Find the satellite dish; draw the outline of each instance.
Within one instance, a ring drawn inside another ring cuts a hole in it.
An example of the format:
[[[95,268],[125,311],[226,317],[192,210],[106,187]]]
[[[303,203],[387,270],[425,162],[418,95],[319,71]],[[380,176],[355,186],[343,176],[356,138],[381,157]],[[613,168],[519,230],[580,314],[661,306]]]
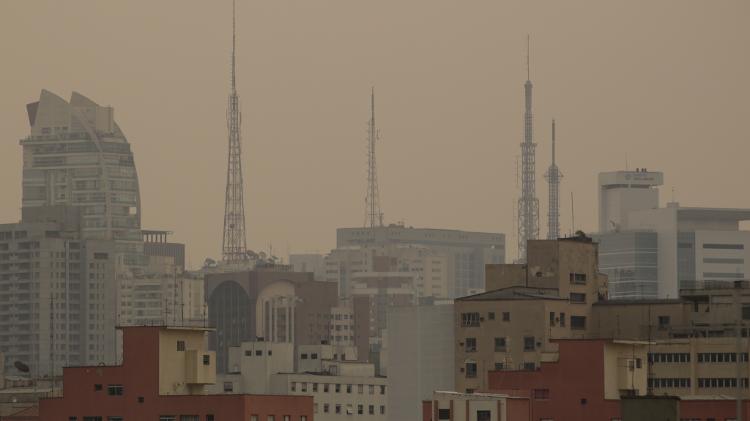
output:
[[[25,373],[29,372],[29,368],[27,365],[20,361],[16,361],[14,364],[15,368],[19,371]]]

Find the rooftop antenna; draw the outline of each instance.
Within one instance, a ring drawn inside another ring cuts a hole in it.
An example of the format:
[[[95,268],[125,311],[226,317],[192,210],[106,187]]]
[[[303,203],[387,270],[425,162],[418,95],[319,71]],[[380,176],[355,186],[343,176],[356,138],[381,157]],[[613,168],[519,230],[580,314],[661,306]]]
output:
[[[522,158],[522,183],[521,196],[518,202],[518,250],[519,262],[525,262],[527,241],[538,238],[539,226],[539,215],[538,210],[539,204],[535,190],[536,185],[535,172],[535,145],[533,138],[532,92],[533,86],[530,80],[530,36],[527,36],[527,80],[524,85],[525,95],[524,130],[524,138],[521,144]]]
[[[243,191],[244,187],[242,171],[241,146],[241,114],[239,108],[239,100],[236,89],[236,61],[235,57],[236,43],[235,4],[233,0],[232,18],[231,82],[227,113],[228,141],[228,155],[223,236],[222,258],[225,263],[239,263],[248,259],[246,244],[245,224],[244,201]]]
[[[373,228],[383,226],[383,214],[380,207],[379,196],[379,190],[377,178],[376,156],[375,149],[376,142],[380,139],[380,134],[376,127],[375,120],[375,110],[374,87],[371,88],[371,116],[368,122],[368,186],[365,200],[366,208],[365,227]]]
[[[574,199],[573,192],[571,192],[571,234],[575,234],[575,222],[574,203]]]
[[[553,118],[552,123],[552,161],[550,166],[545,175],[548,185],[548,199],[549,203],[548,216],[548,232],[547,239],[553,240],[558,239],[560,235],[559,222],[559,191],[560,181],[562,174],[556,164],[556,156],[555,121]]]

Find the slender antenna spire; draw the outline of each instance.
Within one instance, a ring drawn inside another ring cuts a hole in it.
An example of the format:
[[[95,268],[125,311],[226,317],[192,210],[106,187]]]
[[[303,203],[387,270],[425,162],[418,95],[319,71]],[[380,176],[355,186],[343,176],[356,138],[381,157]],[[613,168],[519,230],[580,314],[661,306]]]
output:
[[[521,144],[522,158],[521,177],[521,196],[518,202],[518,256],[519,262],[524,262],[526,257],[527,240],[537,239],[539,232],[539,202],[535,192],[536,185],[535,164],[535,149],[536,145],[533,140],[533,124],[532,101],[533,84],[530,80],[530,62],[529,53],[530,37],[527,37],[527,74],[529,78],[524,84],[525,101],[524,114],[524,138]]]
[[[235,3],[233,0],[232,17],[232,42],[231,65],[231,88],[228,100],[227,118],[228,138],[228,156],[223,237],[222,258],[225,263],[235,264],[248,260],[246,245],[244,201],[244,185],[242,172],[241,149],[241,114],[239,108],[239,100],[236,90],[236,34]]]
[[[236,12],[236,8],[235,1],[233,0],[232,17],[232,43],[231,66],[231,86],[232,92],[236,92],[236,61],[235,57],[236,49],[236,17],[235,19]]]
[[[530,36],[531,35],[527,34],[527,64],[527,80],[530,80]]]
[[[545,178],[548,183],[548,199],[549,203],[548,216],[548,232],[547,239],[558,239],[560,236],[559,213],[559,187],[562,174],[556,164],[556,144],[555,121],[553,118],[552,123],[552,161],[550,166],[545,174]]]
[[[379,190],[377,178],[377,173],[375,147],[376,142],[379,138],[379,133],[376,127],[375,120],[374,86],[371,91],[371,117],[368,123],[368,187],[365,202],[366,206],[365,227],[370,227],[383,226],[383,213],[381,212],[379,200]]]

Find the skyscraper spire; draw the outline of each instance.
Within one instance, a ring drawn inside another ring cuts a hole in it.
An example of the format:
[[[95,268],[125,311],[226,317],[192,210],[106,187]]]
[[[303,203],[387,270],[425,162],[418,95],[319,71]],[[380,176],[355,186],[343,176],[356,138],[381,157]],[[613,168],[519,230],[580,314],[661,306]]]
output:
[[[383,226],[383,214],[380,209],[379,192],[377,177],[375,146],[376,142],[379,138],[379,133],[375,124],[375,113],[374,86],[371,92],[371,117],[368,123],[368,186],[365,200],[366,208],[365,227],[371,227]]]
[[[532,90],[533,86],[530,80],[530,38],[527,37],[527,80],[524,85],[525,93],[524,134],[524,139],[521,144],[522,156],[522,175],[521,196],[518,202],[518,261],[526,261],[527,240],[538,238],[539,228],[538,200],[535,191],[535,145],[533,137]]]
[[[548,185],[549,190],[548,230],[547,239],[558,239],[560,235],[559,216],[559,191],[560,181],[563,176],[556,164],[556,156],[555,121],[553,118],[552,123],[552,160],[549,168],[545,175]]]
[[[235,4],[233,0],[232,27],[231,82],[231,88],[228,100],[227,120],[228,134],[228,157],[223,238],[222,260],[226,263],[238,263],[248,259],[246,251],[245,216],[244,211],[243,181],[241,155],[241,116],[239,108],[239,101],[236,89],[236,62],[235,57],[236,41]]]

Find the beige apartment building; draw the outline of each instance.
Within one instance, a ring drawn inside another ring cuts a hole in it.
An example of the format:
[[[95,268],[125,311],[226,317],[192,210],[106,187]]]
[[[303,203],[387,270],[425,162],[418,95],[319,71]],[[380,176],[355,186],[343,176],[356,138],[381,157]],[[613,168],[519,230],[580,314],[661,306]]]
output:
[[[606,276],[598,273],[597,245],[588,238],[582,236],[556,240],[529,240],[526,264],[487,265],[486,293],[455,299],[455,390],[470,392],[487,389],[487,371],[494,370],[536,369],[542,361],[551,361],[557,357],[557,345],[549,340],[564,338],[589,338],[594,330],[591,323],[592,305],[606,298]]]

